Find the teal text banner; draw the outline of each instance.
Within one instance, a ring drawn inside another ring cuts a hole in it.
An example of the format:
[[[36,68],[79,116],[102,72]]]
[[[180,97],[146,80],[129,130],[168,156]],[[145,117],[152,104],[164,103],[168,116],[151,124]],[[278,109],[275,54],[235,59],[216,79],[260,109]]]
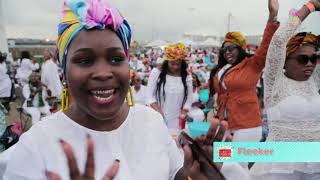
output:
[[[214,162],[320,162],[320,142],[215,142],[213,156]]]

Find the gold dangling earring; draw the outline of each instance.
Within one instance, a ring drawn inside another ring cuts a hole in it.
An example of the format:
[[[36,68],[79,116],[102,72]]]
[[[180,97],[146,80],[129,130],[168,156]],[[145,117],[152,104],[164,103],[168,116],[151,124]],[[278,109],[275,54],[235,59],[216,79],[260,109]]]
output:
[[[131,107],[135,105],[134,100],[134,99],[131,86],[129,86],[128,93],[126,97],[126,101],[128,106]]]
[[[62,98],[61,103],[63,113],[64,112],[68,111],[69,103],[69,95],[68,88],[66,82],[64,82],[63,85],[64,87],[62,93]]]

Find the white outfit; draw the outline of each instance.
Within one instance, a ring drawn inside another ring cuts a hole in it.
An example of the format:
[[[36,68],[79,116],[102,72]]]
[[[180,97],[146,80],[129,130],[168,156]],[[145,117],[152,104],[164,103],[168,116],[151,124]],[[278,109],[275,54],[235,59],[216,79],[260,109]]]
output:
[[[118,129],[107,132],[95,131],[82,126],[72,120],[63,113],[59,112],[45,118],[34,126],[26,133],[22,135],[12,154],[13,154],[8,162],[7,170],[3,179],[10,180],[29,179],[35,180],[46,179],[45,170],[53,171],[60,174],[61,178],[67,180],[69,175],[67,162],[58,139],[61,139],[71,144],[74,150],[80,172],[84,172],[86,157],[86,134],[90,134],[94,142],[95,148],[95,179],[100,179],[116,158],[120,160],[120,168],[115,180],[152,180],[173,180],[177,172],[183,165],[183,155],[177,147],[175,142],[168,133],[168,131],[163,122],[161,115],[149,108],[141,105],[136,105],[130,109],[128,117]]]
[[[318,91],[320,87],[320,70],[318,64],[312,76],[306,81],[297,81],[287,78],[284,74],[283,69],[286,57],[286,46],[288,41],[294,34],[298,26],[293,23],[289,22],[288,23],[281,25],[273,37],[268,53],[264,77],[265,103],[269,125],[269,134],[266,141],[284,141],[289,142],[304,141],[308,142],[313,141],[320,142],[320,97]],[[303,173],[313,175],[320,172],[320,163],[258,163],[253,166],[252,173],[253,178],[261,178],[269,180],[276,179],[293,179],[304,176]],[[302,178],[305,179],[312,179],[310,178]],[[318,175],[316,179],[320,178]]]
[[[74,150],[80,172],[83,173],[86,159],[86,134],[90,134],[94,142],[95,148],[95,179],[100,179],[116,158],[120,160],[120,168],[115,180],[173,180],[176,174],[183,165],[183,155],[182,150],[177,148],[176,144],[169,134],[167,129],[164,124],[161,115],[148,107],[140,105],[136,105],[130,109],[128,117],[118,129],[107,132],[95,131],[82,126],[73,121],[63,113],[59,112],[47,117],[42,121],[33,126],[29,131],[22,135],[18,143],[0,155],[0,177],[5,172],[3,179],[8,180],[39,180],[46,179],[45,170],[51,171],[59,174],[62,179],[69,179],[69,174],[67,162],[58,139],[61,139],[71,144]],[[222,168],[221,171],[228,180],[249,180],[248,173],[243,170],[237,163],[225,163]]]
[[[0,64],[0,98],[9,97],[10,97],[11,93],[12,84],[9,76],[7,73],[7,69],[6,64],[5,62],[1,63]]]
[[[157,101],[156,91],[157,81],[159,76],[161,72],[158,70],[154,70],[150,77],[148,81],[148,86],[147,99],[148,97],[147,104],[149,105],[155,102],[159,104],[164,114],[165,120],[169,128],[179,129],[179,117],[182,108],[190,110],[192,103],[193,97],[192,76],[188,75],[186,80],[188,95],[185,103],[183,107],[182,106],[183,101],[184,97],[184,87],[182,82],[181,77],[177,77],[166,74],[166,83],[164,88],[165,90],[165,98],[163,95],[162,86],[160,94],[161,96],[161,103]]]
[[[30,59],[27,59],[25,58],[21,60],[21,64],[19,68],[17,70],[16,78],[17,78],[19,82],[23,87],[26,84],[28,84],[29,78],[29,77],[33,71],[37,70],[39,67],[39,65],[37,63],[35,64],[32,63]]]
[[[31,115],[32,119],[32,123],[33,125],[38,122],[40,121],[41,115],[41,114],[48,115],[50,114],[50,108],[46,100],[47,96],[47,94],[44,88],[43,87],[42,93],[42,97],[44,102],[44,106],[40,108],[38,102],[39,96],[38,92],[33,99],[32,104],[33,102],[33,107],[27,107],[27,100],[29,99],[31,92],[29,86],[29,84],[25,84],[23,88],[23,95],[26,100],[25,101],[23,105],[23,110],[27,113]]]
[[[134,87],[132,87],[132,91],[134,99],[135,104],[147,105],[146,104],[146,86],[141,85],[140,90],[137,92]]]
[[[61,98],[62,88],[63,90],[62,84],[59,77],[58,66],[51,60],[53,59],[48,59],[50,60],[45,61],[43,65],[42,64],[41,76],[41,80],[43,84],[44,84],[51,90],[53,98],[54,97]]]

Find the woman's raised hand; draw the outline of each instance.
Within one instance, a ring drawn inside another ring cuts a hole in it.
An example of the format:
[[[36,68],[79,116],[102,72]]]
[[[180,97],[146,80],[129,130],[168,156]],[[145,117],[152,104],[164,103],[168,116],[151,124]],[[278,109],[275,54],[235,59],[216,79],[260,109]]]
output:
[[[311,0],[310,2],[314,4],[316,11],[320,11],[320,0]]]
[[[277,21],[277,19],[279,8],[279,4],[278,0],[268,0],[269,16],[269,21]]]
[[[70,178],[72,180],[94,180],[95,178],[94,171],[95,173],[94,152],[94,144],[92,139],[88,134],[87,139],[87,159],[85,167],[85,171],[84,174],[80,174],[79,168],[78,168],[76,160],[74,153],[70,144],[61,140],[61,144],[64,152],[66,156],[68,163]],[[119,169],[119,160],[115,160],[111,166],[103,177],[102,180],[112,180],[116,176]],[[49,180],[61,180],[62,178],[57,174],[53,172],[48,171],[46,172],[47,178]]]

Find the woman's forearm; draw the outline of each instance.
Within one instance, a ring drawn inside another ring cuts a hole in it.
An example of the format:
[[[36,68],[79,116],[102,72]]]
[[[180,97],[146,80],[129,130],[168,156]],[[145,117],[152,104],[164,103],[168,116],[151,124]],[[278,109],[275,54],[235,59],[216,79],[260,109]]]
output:
[[[307,16],[311,13],[309,9],[304,5],[303,7],[299,9],[297,13],[298,13],[298,16],[301,21],[301,22],[305,20]]]

